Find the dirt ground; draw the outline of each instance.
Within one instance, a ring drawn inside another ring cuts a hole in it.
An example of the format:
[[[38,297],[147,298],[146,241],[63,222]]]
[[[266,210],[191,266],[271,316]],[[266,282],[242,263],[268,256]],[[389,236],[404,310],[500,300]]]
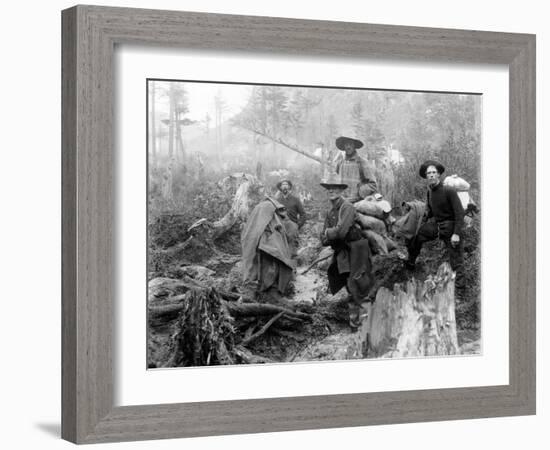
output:
[[[261,301],[274,303],[308,312],[312,318],[311,322],[304,322],[298,327],[272,327],[248,347],[251,352],[274,362],[283,362],[352,359],[361,357],[359,352],[353,350],[358,346],[356,333],[351,332],[348,325],[347,295],[344,289],[332,297],[327,291],[326,270],[329,260],[322,262],[304,274],[301,274],[317,256],[321,248],[317,238],[321,223],[317,221],[310,221],[302,230],[300,237],[299,263],[289,292],[285,296],[268,292],[263,295]],[[190,239],[184,235],[178,236],[180,243],[166,248],[155,244],[156,240],[152,238],[149,256],[149,280],[159,277],[178,279],[184,276],[200,276],[185,269],[190,266],[203,267],[210,271],[202,274],[208,284],[226,292],[240,294],[241,286],[240,257],[239,253],[240,231],[236,228],[215,243],[205,243],[198,239]],[[479,251],[475,241],[478,237],[473,229],[466,234],[465,259],[469,275],[475,277],[478,283],[471,283],[464,299],[456,305],[457,334],[461,354],[476,354],[480,352],[479,295],[479,269],[476,264]],[[402,261],[404,246],[384,256],[377,255],[373,257],[375,278],[383,281],[382,285],[390,288],[396,283],[402,283],[412,276],[421,280],[435,271],[445,256],[442,243],[434,242],[426,246],[418,260],[417,269],[412,273],[404,271]],[[153,367],[166,356],[174,330],[173,324],[157,327],[149,333],[149,366]],[[152,232],[177,235],[173,228],[182,226],[181,219],[173,217],[163,223],[159,220]],[[267,318],[257,326],[267,323]]]

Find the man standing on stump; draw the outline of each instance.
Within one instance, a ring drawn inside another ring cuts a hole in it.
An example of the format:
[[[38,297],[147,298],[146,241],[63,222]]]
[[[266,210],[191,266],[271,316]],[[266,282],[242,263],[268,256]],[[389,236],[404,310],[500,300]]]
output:
[[[437,161],[429,160],[420,165],[419,175],[426,180],[428,186],[425,218],[416,235],[408,243],[408,249],[409,257],[406,263],[406,268],[414,269],[416,259],[419,254],[424,243],[438,238],[444,241],[449,251],[451,268],[456,272],[455,286],[457,294],[461,296],[465,286],[464,281],[463,254],[462,232],[464,215],[464,210],[457,193],[454,189],[443,185],[441,181],[441,175],[445,170],[444,166]]]
[[[327,191],[331,207],[326,217],[322,233],[320,237],[322,244],[326,246],[330,245],[334,251],[332,262],[328,269],[329,290],[334,295],[344,287],[348,290],[349,323],[352,331],[356,331],[361,324],[361,312],[363,302],[368,307],[367,298],[373,282],[371,255],[368,241],[362,238],[360,230],[355,226],[356,211],[353,205],[343,198],[343,192],[348,186],[340,181],[338,177],[334,176],[320,183]]]

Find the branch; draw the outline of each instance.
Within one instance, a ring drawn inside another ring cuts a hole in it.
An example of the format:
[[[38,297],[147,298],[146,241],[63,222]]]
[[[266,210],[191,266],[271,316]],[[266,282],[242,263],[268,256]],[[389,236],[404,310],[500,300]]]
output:
[[[333,254],[332,253],[325,256],[318,258],[312,263],[304,270],[299,274],[302,275],[303,275],[310,271],[315,265],[333,256]]]
[[[244,339],[241,343],[242,346],[246,346],[259,337],[265,333],[273,323],[279,319],[286,312],[282,311],[281,311],[270,319],[259,331]]]
[[[293,311],[289,309],[272,304],[262,303],[238,303],[222,300],[222,303],[226,306],[228,311],[233,317],[262,316],[276,314],[282,311],[287,319],[292,320],[299,320],[312,321],[311,315],[297,311]]]
[[[237,125],[246,130],[253,133],[258,135],[269,139],[276,143],[277,143],[289,149],[305,156],[318,162],[322,164],[322,159],[312,154],[293,145],[288,143],[279,137],[274,137],[261,131],[246,126],[241,123],[237,124]]]

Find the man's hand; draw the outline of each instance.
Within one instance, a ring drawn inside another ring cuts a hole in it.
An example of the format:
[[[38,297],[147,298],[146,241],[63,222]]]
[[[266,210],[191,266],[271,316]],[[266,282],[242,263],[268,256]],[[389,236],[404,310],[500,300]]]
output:
[[[460,239],[459,235],[455,234],[454,233],[451,237],[451,244],[454,248],[455,247],[459,244],[460,240]]]
[[[324,230],[321,234],[320,238],[322,245],[326,245],[328,244],[326,234],[326,230]]]

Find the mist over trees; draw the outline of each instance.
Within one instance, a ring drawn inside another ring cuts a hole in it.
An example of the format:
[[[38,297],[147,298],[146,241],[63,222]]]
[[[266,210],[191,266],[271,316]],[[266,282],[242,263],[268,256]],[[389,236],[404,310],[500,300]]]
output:
[[[189,95],[202,83],[149,81],[149,173],[150,199],[158,210],[177,209],[186,201],[185,194],[194,191],[197,183],[204,185],[236,172],[256,174],[263,179],[272,171],[288,170],[304,190],[314,191],[321,178],[342,154],[334,145],[336,137],[343,135],[356,137],[366,144],[358,152],[378,167],[386,165],[392,168],[395,178],[394,201],[423,197],[424,187],[417,174],[418,166],[426,158],[438,158],[446,166],[448,174],[457,173],[469,181],[474,192],[479,191],[481,138],[481,96],[475,95],[254,85],[244,86],[214,84],[210,96],[204,94],[200,99],[203,112],[198,117]],[[236,101],[229,89],[240,89],[240,101]]]

